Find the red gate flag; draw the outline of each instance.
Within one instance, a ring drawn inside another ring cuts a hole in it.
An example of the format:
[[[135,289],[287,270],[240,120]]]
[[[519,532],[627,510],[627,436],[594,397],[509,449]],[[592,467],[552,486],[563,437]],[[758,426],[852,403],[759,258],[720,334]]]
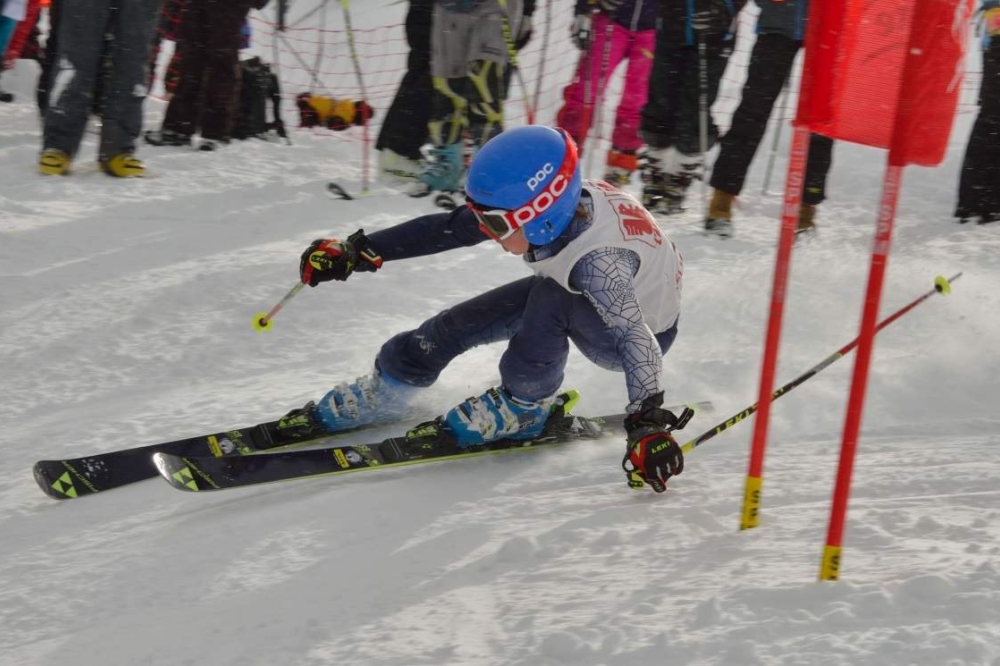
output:
[[[812,131],[839,140],[892,150],[890,164],[934,166],[943,161],[959,96],[972,15],[972,0],[823,0],[810,5],[805,61],[796,123],[805,125]]]

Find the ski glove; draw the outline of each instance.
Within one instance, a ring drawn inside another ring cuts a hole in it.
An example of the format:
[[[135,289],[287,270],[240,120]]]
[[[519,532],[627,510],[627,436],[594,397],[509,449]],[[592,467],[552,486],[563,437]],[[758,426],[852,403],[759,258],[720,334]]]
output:
[[[644,483],[649,484],[656,493],[664,492],[669,477],[682,473],[684,466],[683,452],[670,431],[682,429],[695,413],[686,407],[679,417],[661,407],[664,398],[662,392],[644,399],[639,411],[627,416],[625,420],[627,446],[622,466],[628,477],[630,487],[642,488]]]
[[[531,39],[533,29],[532,26],[532,20],[530,16],[524,15],[521,20],[516,38],[514,41],[514,48],[517,52],[524,48]]]
[[[382,266],[383,260],[370,246],[369,240],[360,229],[343,241],[336,239],[317,239],[301,254],[300,267],[300,280],[313,288],[320,283],[332,280],[345,281],[355,270],[365,272],[375,272]]]
[[[588,51],[592,41],[592,23],[591,16],[587,14],[581,14],[575,16],[571,24],[570,29],[571,37],[576,47],[582,51]]]

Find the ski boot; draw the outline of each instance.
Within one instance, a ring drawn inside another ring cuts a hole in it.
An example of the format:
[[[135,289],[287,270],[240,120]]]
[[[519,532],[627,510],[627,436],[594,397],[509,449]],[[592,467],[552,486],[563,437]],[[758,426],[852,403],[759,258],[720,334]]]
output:
[[[106,174],[120,178],[141,177],[145,176],[145,168],[143,162],[130,153],[120,153],[107,160],[100,162],[100,167]]]
[[[639,167],[642,180],[644,184],[642,200],[643,204],[650,212],[666,215],[673,215],[681,213],[685,210],[683,204],[687,191],[693,180],[701,178],[699,156],[683,154],[671,147],[664,149],[648,148],[639,160]]]
[[[797,224],[796,234],[801,235],[815,233],[816,227],[814,219],[816,212],[816,205],[803,203],[800,207]]]
[[[331,433],[368,425],[378,422],[395,420],[405,416],[408,405],[418,388],[398,380],[382,372],[377,364],[371,374],[356,378],[354,383],[337,385],[322,398],[315,410],[316,419],[325,430]]]
[[[441,193],[435,198],[435,203],[443,208],[452,209],[458,205],[450,194],[461,190],[462,185],[463,167],[463,145],[460,141],[452,144],[437,145],[432,148],[428,162],[416,181],[407,189],[407,194],[412,197],[423,197],[435,192]]]
[[[40,174],[49,175],[64,175],[68,174],[71,164],[71,159],[69,155],[63,151],[51,148],[48,148],[42,151],[39,160],[38,169]]]
[[[715,188],[709,207],[709,210],[704,223],[704,228],[708,234],[715,234],[725,239],[733,235],[732,214],[731,208],[735,197],[731,194]]]
[[[154,146],[189,146],[192,140],[191,136],[182,134],[167,129],[161,130],[150,130],[144,133],[144,138],[145,142]]]
[[[401,188],[412,184],[419,176],[423,169],[422,160],[408,158],[388,148],[378,149],[377,166],[377,179],[383,184],[390,187]]]
[[[635,151],[631,151],[623,150],[612,147],[608,154],[606,168],[603,180],[608,183],[616,187],[622,188],[629,184],[632,175],[638,168],[638,158]]]
[[[380,451],[390,462],[446,456],[487,448],[498,440],[529,440],[560,432],[572,432],[565,418],[579,400],[579,394],[574,388],[535,403],[525,403],[513,398],[503,386],[490,389],[478,398],[470,398],[437,419],[423,423],[408,431],[404,440],[389,440],[380,447]],[[490,436],[483,436],[486,430]]]

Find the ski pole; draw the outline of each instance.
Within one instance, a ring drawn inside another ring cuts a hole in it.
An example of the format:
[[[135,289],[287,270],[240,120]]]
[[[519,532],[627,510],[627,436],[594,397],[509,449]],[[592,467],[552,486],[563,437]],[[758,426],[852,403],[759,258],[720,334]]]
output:
[[[258,313],[254,315],[253,323],[254,329],[258,332],[263,332],[271,329],[272,325],[272,320],[281,309],[293,298],[299,293],[306,283],[299,282],[275,305],[267,313]]]
[[[349,9],[349,0],[341,0],[344,21],[349,51],[355,71],[362,100],[367,105],[368,100],[358,54],[354,38]],[[362,129],[363,133],[362,164],[362,194],[369,194],[369,119],[366,112],[362,111]]]
[[[772,395],[772,400],[776,400],[803,383],[848,353],[859,344],[860,335],[850,342],[801,375],[774,391]],[[952,282],[958,279],[963,274],[960,272],[949,279],[939,276],[935,278],[934,287],[878,324],[875,329],[876,333],[895,321],[936,293],[944,295],[950,294]],[[757,410],[758,403],[755,403],[684,444],[681,448],[684,453],[688,453],[695,448],[724,431],[743,421]]]
[[[768,161],[761,193],[767,195],[776,156],[784,123],[784,117],[789,91],[789,74],[784,80],[779,107],[777,123],[774,133]]]
[[[707,218],[709,204],[707,188],[708,174],[707,156],[708,146],[708,87],[707,58],[705,38],[700,29],[696,32],[698,40],[699,77],[699,146],[701,154],[701,189],[703,210]]]
[[[516,48],[508,15],[508,7],[507,0],[498,0],[502,13],[501,17],[502,21],[502,31],[508,48],[509,64],[522,90],[527,122],[528,125],[533,125],[535,120],[535,107],[531,97],[531,93],[525,83],[522,75]]]

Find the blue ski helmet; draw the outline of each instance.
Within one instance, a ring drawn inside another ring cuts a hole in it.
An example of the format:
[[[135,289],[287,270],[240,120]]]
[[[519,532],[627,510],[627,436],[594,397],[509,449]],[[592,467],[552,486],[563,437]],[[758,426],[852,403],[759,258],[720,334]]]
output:
[[[572,221],[582,189],[582,178],[575,141],[563,130],[537,125],[510,128],[487,142],[476,154],[468,170],[465,191],[473,207],[481,211],[493,211],[500,216],[480,215],[505,222],[510,229],[523,228],[527,240],[534,245],[545,245],[557,238]],[[498,238],[504,234],[494,232]]]

